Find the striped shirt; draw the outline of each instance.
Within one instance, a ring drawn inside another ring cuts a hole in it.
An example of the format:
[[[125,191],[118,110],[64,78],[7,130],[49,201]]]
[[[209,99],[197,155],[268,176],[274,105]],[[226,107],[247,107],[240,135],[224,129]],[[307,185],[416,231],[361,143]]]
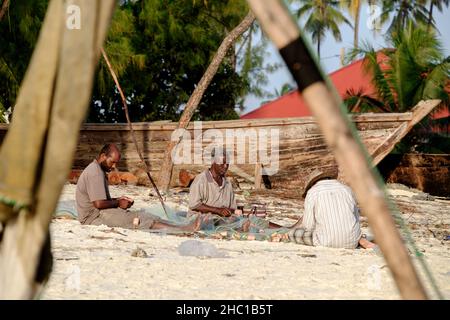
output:
[[[340,248],[356,248],[361,236],[361,231],[359,221],[359,211],[353,193],[349,187],[334,179],[332,180],[319,180],[308,192],[305,199],[305,210],[301,227],[308,231],[312,232],[312,237],[313,245]]]

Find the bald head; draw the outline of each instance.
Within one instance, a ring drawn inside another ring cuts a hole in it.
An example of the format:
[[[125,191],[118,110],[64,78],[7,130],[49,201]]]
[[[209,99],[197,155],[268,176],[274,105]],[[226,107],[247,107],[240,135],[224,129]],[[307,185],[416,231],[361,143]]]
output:
[[[225,176],[229,166],[229,161],[228,163],[229,158],[228,153],[225,149],[218,147],[212,149],[211,156],[211,171],[215,173],[218,176]]]
[[[97,161],[100,165],[103,171],[108,172],[109,172],[116,168],[117,163],[120,161],[121,155],[119,150],[115,144],[106,144],[100,151]]]
[[[112,143],[108,144],[105,144],[100,151],[99,156],[102,154],[109,155],[113,152],[116,152],[120,154],[120,152],[116,145]]]

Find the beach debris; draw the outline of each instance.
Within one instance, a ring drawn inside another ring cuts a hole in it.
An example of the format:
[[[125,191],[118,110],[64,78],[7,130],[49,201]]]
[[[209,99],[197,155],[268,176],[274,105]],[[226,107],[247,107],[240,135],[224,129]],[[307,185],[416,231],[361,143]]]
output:
[[[235,274],[230,273],[226,273],[222,275],[228,277],[233,277],[237,275]]]
[[[124,242],[128,242],[128,241],[118,238],[102,236],[98,236],[92,235],[90,237],[91,239],[104,240],[115,240]]]
[[[137,185],[146,186],[150,186],[150,183],[149,183],[147,174],[144,169],[137,168],[131,171],[133,172],[131,172],[137,179]]]
[[[54,254],[54,259],[57,260],[62,260],[66,261],[79,260],[79,257],[72,252],[59,251],[55,251]]]
[[[299,256],[305,258],[317,258],[317,255],[315,254],[296,254]]]
[[[193,181],[196,175],[192,172],[188,170],[184,169],[181,169],[179,173],[179,182],[182,187],[189,187]]]
[[[108,180],[109,184],[113,185],[117,185],[121,184],[130,185],[136,186],[138,183],[138,177],[137,177],[133,174],[129,172],[125,172],[113,171],[108,174]]]
[[[132,251],[131,256],[133,257],[146,258],[148,257],[148,253],[147,255],[146,251],[139,247],[138,247]]]
[[[228,256],[223,252],[217,249],[214,245],[209,243],[196,240],[188,240],[181,243],[178,247],[178,251],[181,256],[194,256],[198,257],[219,258],[223,258]]]
[[[82,170],[71,170],[69,174],[67,179],[70,184],[77,184],[79,178],[82,172]]]
[[[138,181],[138,179],[136,176],[129,172],[124,172],[120,174],[121,183],[123,183],[129,185],[137,185]]]
[[[113,228],[105,230],[98,230],[105,233],[115,233],[123,236],[127,236],[127,235],[118,231]]]
[[[418,193],[420,194],[416,194],[411,197],[412,200],[431,201],[435,201],[435,197],[430,195],[430,194],[422,192]]]

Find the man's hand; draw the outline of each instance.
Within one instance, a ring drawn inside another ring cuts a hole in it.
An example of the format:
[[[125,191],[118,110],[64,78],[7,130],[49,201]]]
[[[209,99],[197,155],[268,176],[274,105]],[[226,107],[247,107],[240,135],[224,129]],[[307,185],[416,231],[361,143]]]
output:
[[[129,204],[128,208],[129,208],[134,204],[134,200],[131,198],[124,196],[124,198],[126,198],[129,202]]]
[[[232,215],[233,211],[232,209],[228,208],[218,208],[217,213],[219,216],[226,217],[230,217]]]
[[[129,208],[133,205],[134,201],[132,199],[125,196],[123,196],[117,199],[119,204],[118,206],[124,210]]]

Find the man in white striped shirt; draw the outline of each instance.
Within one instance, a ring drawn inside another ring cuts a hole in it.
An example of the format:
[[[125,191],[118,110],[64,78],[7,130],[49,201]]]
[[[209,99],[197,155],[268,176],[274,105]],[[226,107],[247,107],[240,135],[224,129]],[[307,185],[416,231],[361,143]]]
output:
[[[310,174],[305,185],[303,196],[305,199],[305,208],[303,219],[296,224],[289,233],[289,239],[294,242],[307,245],[322,246],[337,248],[346,248],[353,249],[360,245],[365,248],[373,248],[375,245],[364,238],[361,232],[359,220],[359,210],[354,196],[350,188],[337,180],[337,170],[332,170],[324,171],[316,170]]]

